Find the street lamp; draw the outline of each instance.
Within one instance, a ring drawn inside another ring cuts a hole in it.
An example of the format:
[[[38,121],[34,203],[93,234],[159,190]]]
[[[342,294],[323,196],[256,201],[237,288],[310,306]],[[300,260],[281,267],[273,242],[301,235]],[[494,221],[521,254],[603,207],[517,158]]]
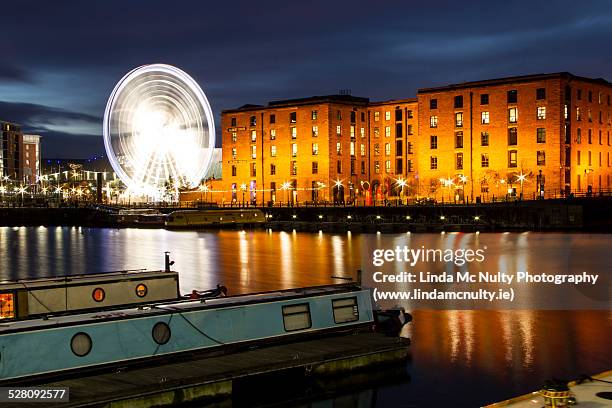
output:
[[[24,193],[26,192],[27,188],[28,187],[21,186],[18,188],[16,188],[16,192],[17,190],[21,195],[21,206],[23,206],[24,202]]]
[[[520,181],[521,187],[520,199],[522,200],[523,198],[523,184],[526,179],[527,175],[523,174],[521,170],[521,173],[517,176],[517,180]]]
[[[206,194],[208,191],[208,186],[205,184],[199,186],[199,191],[201,192],[201,201],[206,201]],[[203,195],[202,194],[203,192]],[[202,197],[203,196],[203,199]]]
[[[465,175],[461,175],[459,178],[463,185],[462,190],[463,198],[463,202],[465,205],[465,186],[468,179]]]
[[[244,208],[245,204],[245,197],[246,189],[247,187],[245,183],[242,183],[240,187],[242,192],[242,205]]]
[[[440,181],[443,186],[444,187],[448,187],[449,189],[449,202],[453,201],[452,200],[451,193],[451,189],[454,184],[453,179],[449,177],[448,179],[442,178],[440,178]],[[442,198],[444,198],[443,196],[442,194]]]
[[[323,182],[317,181],[318,190],[323,190],[323,201],[326,201],[325,192],[324,190],[326,186]],[[318,200],[318,191],[317,193],[317,202]]]
[[[401,187],[400,196],[400,203],[404,204],[403,203],[404,191],[404,188],[407,184],[406,180],[405,180],[401,177],[396,180],[396,184]]]
[[[337,179],[334,183],[335,185],[336,190],[335,201],[334,205],[340,202],[340,188],[343,188],[342,180]],[[342,202],[344,202],[344,197],[342,197]]]
[[[290,185],[290,183],[288,182],[283,182],[280,189],[285,191],[284,196],[285,196],[285,200],[287,203],[288,206],[289,204],[289,202],[287,198],[287,190],[289,189]]]

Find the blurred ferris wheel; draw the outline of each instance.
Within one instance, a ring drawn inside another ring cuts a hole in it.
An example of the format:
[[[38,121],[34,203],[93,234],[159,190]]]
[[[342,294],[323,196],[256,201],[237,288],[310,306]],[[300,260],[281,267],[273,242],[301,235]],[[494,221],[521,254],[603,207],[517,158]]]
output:
[[[152,64],[139,67],[126,74],[116,85],[108,100],[104,115],[103,132],[105,148],[113,169],[132,194],[161,197],[170,189],[176,191],[182,186],[193,187],[199,184],[211,165],[215,140],[214,121],[211,108],[205,94],[192,77],[176,67],[164,64]]]

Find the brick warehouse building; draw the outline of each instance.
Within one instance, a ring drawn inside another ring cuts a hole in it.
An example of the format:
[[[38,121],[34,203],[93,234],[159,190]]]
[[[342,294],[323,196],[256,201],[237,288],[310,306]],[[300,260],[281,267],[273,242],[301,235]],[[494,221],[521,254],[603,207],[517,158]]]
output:
[[[596,192],[611,189],[610,142],[612,85],[605,80],[579,77],[566,73],[523,76],[472,82],[418,90],[417,98],[376,102],[348,95],[335,95],[271,102],[267,106],[249,105],[222,112],[223,181],[216,184],[215,201],[255,203],[282,202],[370,202],[405,197],[431,197],[439,201],[488,200],[522,193],[527,199],[542,195],[549,197],[575,192]]]
[[[532,198],[538,193],[550,197],[570,192],[597,191],[611,188],[610,146],[611,114],[610,98],[612,85],[605,80],[579,77],[566,73],[555,73],[488,80],[419,90],[418,95],[420,132],[417,141],[421,194],[454,200],[458,196],[473,199],[480,196],[484,199],[507,194],[519,195],[523,189],[525,198]]]
[[[345,195],[358,194],[358,174],[367,173],[369,164],[368,151],[368,99],[342,95],[326,96],[271,102],[267,106],[247,105],[235,110],[224,111],[222,115],[223,181],[224,194],[223,201],[248,202],[274,202],[343,201]]]

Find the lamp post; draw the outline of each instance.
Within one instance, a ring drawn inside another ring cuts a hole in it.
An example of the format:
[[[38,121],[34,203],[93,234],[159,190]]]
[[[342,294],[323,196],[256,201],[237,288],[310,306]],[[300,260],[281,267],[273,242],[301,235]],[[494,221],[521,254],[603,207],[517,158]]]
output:
[[[289,189],[290,185],[290,183],[288,182],[283,182],[281,186],[281,190],[284,190],[284,194],[285,202],[286,202],[288,207],[289,203],[287,196],[287,190]]]
[[[465,186],[468,179],[465,175],[461,175],[460,177],[460,181],[461,181],[463,186],[462,189],[462,198],[464,205],[465,203]]]
[[[317,181],[317,186],[318,190],[323,190],[323,193],[326,186],[323,182]],[[323,201],[325,201],[325,194],[323,194]],[[318,192],[317,193],[317,201],[319,201]]]
[[[452,195],[451,191],[452,187],[454,184],[453,179],[449,177],[448,179],[441,178],[440,181],[443,185],[443,187],[448,187],[449,189],[449,204],[452,200]],[[443,196],[443,200],[444,202],[444,198]]]
[[[343,188],[342,180],[337,179],[335,182],[336,191],[335,204],[338,203],[339,205],[340,201],[340,189]],[[344,197],[342,197],[342,201],[344,204]]]
[[[545,177],[542,173],[542,171],[540,168],[538,175],[536,176],[537,178],[537,194],[539,200],[544,199],[545,185]]]
[[[521,202],[523,199],[523,184],[526,179],[527,175],[523,174],[521,170],[521,173],[517,176],[517,180],[520,181],[521,190],[520,197]]]
[[[26,192],[27,188],[28,187],[21,186],[20,187],[16,189],[21,195],[21,204],[22,208],[24,204],[24,193]]]
[[[501,179],[500,180],[498,186],[498,197],[499,195],[499,184],[501,184],[503,189],[506,182],[507,181],[503,178]]]
[[[405,180],[401,176],[400,178],[396,180],[397,185],[400,186],[401,190],[400,191],[400,203],[403,204],[405,203],[403,202],[404,196],[404,188],[406,185],[407,184]]]
[[[199,190],[201,193],[201,201],[206,202],[207,198],[208,187],[206,184],[204,184],[199,186]]]
[[[247,187],[245,183],[242,183],[240,187],[242,192],[242,207],[246,206],[245,205],[245,197],[246,189]]]

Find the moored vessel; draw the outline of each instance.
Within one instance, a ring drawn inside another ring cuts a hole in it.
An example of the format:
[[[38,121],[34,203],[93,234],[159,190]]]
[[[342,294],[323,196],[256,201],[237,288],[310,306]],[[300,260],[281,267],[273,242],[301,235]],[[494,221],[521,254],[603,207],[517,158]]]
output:
[[[10,283],[2,288],[4,317],[0,325],[0,382],[30,381],[39,378],[63,376],[162,359],[178,358],[190,353],[212,351],[225,353],[248,346],[287,342],[317,336],[372,329],[375,319],[370,291],[350,283],[227,296],[223,287],[208,292],[194,292],[186,298],[178,294],[178,274],[170,269],[171,261],[166,257],[166,270],[154,272],[122,272],[56,279],[54,286],[47,282]],[[23,308],[22,299],[27,299],[27,312]],[[66,301],[58,301],[63,295]]]
[[[214,227],[232,225],[248,225],[263,224],[266,222],[265,215],[260,209],[208,209],[206,210],[182,210],[174,211],[168,215],[165,222],[165,226],[170,229],[187,228],[191,228]]]

